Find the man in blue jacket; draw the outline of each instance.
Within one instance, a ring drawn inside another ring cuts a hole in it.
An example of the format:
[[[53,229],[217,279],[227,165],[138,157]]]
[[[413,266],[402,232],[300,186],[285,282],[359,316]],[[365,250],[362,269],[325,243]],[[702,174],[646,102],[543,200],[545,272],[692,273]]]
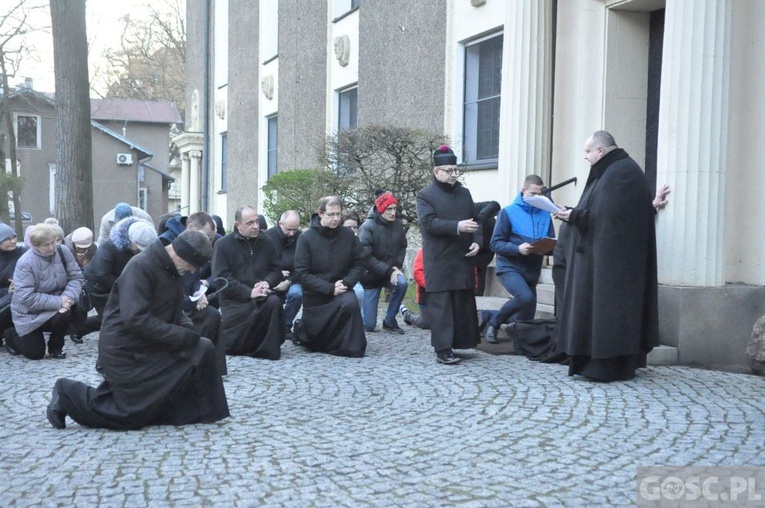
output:
[[[544,253],[537,253],[531,244],[535,241],[547,237],[554,237],[554,229],[550,213],[527,204],[523,198],[542,194],[543,180],[538,175],[528,175],[524,181],[521,191],[510,205],[501,210],[490,242],[490,249],[496,253],[496,272],[501,284],[514,297],[506,302],[500,310],[489,319],[485,338],[488,343],[496,343],[496,335],[500,326],[510,321],[534,319],[537,301],[536,288],[540,275]]]

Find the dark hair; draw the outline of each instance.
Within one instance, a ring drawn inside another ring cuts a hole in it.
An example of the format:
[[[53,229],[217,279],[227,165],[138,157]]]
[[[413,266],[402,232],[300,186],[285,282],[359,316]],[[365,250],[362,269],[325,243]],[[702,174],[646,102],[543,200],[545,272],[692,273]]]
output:
[[[357,225],[360,225],[361,223],[360,217],[358,213],[353,210],[349,210],[345,212],[344,212],[341,219],[341,224],[348,220],[355,220],[357,223]]]
[[[340,206],[342,210],[343,204],[339,197],[335,196],[327,196],[320,199],[319,201],[317,211],[325,212],[327,207],[335,205]]]
[[[196,227],[203,228],[209,224],[214,230],[216,226],[210,215],[205,212],[201,211],[190,214],[186,220],[186,225],[193,223]]]
[[[533,174],[526,176],[526,177],[523,183],[523,188],[527,188],[531,185],[536,185],[543,186],[544,184],[542,178],[537,175]]]
[[[242,215],[243,211],[248,209],[253,211],[256,212],[255,208],[249,205],[244,205],[246,206],[239,207],[235,212],[234,220],[237,222],[241,222],[242,219]]]

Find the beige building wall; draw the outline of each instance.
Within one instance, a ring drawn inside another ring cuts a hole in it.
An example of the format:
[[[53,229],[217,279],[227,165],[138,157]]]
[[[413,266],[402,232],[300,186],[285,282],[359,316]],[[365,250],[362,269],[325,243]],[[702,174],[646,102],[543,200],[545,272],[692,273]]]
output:
[[[759,286],[765,285],[765,235],[760,234],[765,225],[765,219],[758,212],[762,201],[761,192],[765,187],[765,171],[762,164],[765,159],[765,82],[765,38],[763,34],[765,19],[765,3],[760,0],[736,0],[733,4],[730,117],[730,133],[725,228],[726,282],[749,284]]]

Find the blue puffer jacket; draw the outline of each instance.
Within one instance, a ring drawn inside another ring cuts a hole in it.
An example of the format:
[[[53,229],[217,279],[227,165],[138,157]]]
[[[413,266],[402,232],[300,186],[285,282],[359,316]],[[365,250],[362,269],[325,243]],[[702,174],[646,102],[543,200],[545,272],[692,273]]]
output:
[[[547,237],[554,237],[554,229],[551,218],[550,213],[533,207],[524,202],[520,192],[511,204],[500,211],[490,243],[491,250],[497,254],[496,261],[497,275],[510,270],[520,273],[527,281],[534,283],[538,280],[540,274],[543,256],[534,254],[524,255],[519,254],[519,246],[524,243],[531,243],[539,239]]]

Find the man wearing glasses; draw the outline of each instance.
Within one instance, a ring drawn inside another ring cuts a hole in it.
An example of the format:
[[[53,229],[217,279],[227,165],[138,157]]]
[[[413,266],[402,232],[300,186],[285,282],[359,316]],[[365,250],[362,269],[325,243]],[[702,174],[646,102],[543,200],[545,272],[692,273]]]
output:
[[[431,343],[435,350],[438,362],[444,364],[456,364],[462,360],[453,353],[453,348],[462,349],[475,347],[480,342],[474,291],[475,283],[475,264],[473,258],[478,252],[481,241],[481,232],[478,223],[473,220],[475,206],[470,192],[457,181],[460,174],[455,154],[447,145],[443,145],[434,152],[433,182],[417,195],[417,212],[423,240],[423,257],[425,272],[425,282],[428,304],[425,311],[431,326]]]
[[[363,250],[359,241],[350,228],[341,226],[342,202],[334,195],[320,199],[316,215],[312,217],[309,229],[302,233],[297,243],[295,258],[295,271],[296,279],[303,289],[303,316],[294,323],[294,342],[313,351],[348,357],[364,357],[367,342],[363,327],[358,301],[353,289],[359,280],[362,272]]]

